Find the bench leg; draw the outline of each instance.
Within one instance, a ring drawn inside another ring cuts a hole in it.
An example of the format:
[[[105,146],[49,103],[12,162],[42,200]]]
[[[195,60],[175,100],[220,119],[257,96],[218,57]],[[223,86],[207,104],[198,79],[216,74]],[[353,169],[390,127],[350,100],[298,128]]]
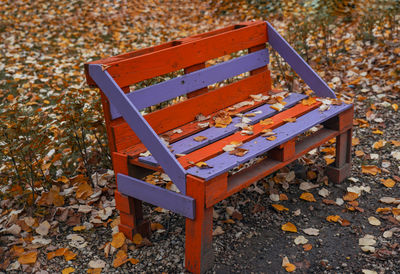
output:
[[[115,195],[116,207],[120,212],[120,220],[119,231],[124,233],[126,237],[132,240],[135,233],[140,233],[144,237],[149,237],[151,233],[150,222],[143,218],[142,201],[136,199],[131,197],[126,196],[122,194],[115,190]],[[128,163],[127,155],[115,152],[111,155],[113,155],[113,165],[115,176],[119,173],[127,175],[129,174]]]
[[[327,166],[326,173],[328,177],[332,182],[336,183],[340,183],[350,176],[351,170],[351,159],[352,137],[352,128],[351,128],[336,137],[336,157],[335,161],[333,165]]]
[[[214,259],[212,244],[213,207],[206,208],[205,203],[205,189],[206,185],[204,181],[189,175],[187,177],[187,194],[196,200],[195,219],[193,220],[186,218],[186,228],[185,235],[186,233],[185,246],[185,265],[187,270],[193,273],[203,273],[212,267]]]

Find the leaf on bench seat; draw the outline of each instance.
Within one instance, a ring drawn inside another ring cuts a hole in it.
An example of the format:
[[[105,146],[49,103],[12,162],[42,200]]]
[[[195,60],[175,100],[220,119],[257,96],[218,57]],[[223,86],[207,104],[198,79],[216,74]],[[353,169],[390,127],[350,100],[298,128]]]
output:
[[[239,148],[235,148],[234,150],[229,152],[230,154],[240,157],[244,156],[248,151],[247,149]]]
[[[215,123],[215,127],[220,128],[224,128],[232,122],[232,119],[230,115],[225,111],[220,111],[215,117],[214,115]]]
[[[212,168],[212,166],[209,166],[207,163],[203,162],[199,162],[195,164],[196,166],[202,169]]]
[[[193,138],[195,141],[199,142],[203,141],[207,139],[207,137],[203,136],[197,136]]]

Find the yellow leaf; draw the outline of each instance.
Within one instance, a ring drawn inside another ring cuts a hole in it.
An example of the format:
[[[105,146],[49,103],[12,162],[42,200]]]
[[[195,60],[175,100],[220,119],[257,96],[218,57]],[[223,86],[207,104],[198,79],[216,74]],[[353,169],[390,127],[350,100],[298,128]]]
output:
[[[276,139],[278,137],[274,136],[270,136],[266,138],[267,140],[272,141]]]
[[[119,248],[125,243],[125,239],[126,239],[124,234],[121,232],[119,232],[113,235],[113,239],[111,243],[111,245],[115,248]]]
[[[195,164],[196,166],[202,169],[211,168],[213,168],[206,163],[204,162],[199,162]]]
[[[75,226],[73,229],[73,231],[81,231],[86,229],[86,227],[84,226]]]
[[[18,262],[21,264],[34,264],[36,262],[37,258],[37,251],[30,251],[32,252],[28,252],[22,255],[18,258]]]
[[[359,197],[359,194],[353,192],[349,192],[344,195],[346,196],[343,196],[343,200],[346,201],[353,201]]]
[[[381,173],[381,169],[376,166],[368,165],[370,166],[362,166],[362,173],[368,174],[375,175],[378,173]]]
[[[389,178],[385,180],[383,179],[381,179],[382,184],[387,187],[390,188],[394,187],[396,183],[395,181]]]
[[[316,202],[316,201],[312,193],[307,192],[303,192],[300,196],[300,199],[311,202]]]
[[[310,97],[306,99],[304,99],[301,101],[302,105],[308,106],[313,104],[317,102],[315,98],[316,97]]]
[[[272,204],[272,207],[278,211],[289,211],[289,209],[283,206],[284,205],[276,204]]]
[[[141,235],[142,234],[136,233],[133,237],[133,238],[132,242],[137,245],[140,245],[141,244],[143,239]]]
[[[338,222],[341,218],[340,216],[336,215],[328,215],[330,216],[326,217],[326,220],[329,222]]]
[[[295,225],[293,223],[289,222],[285,223],[287,224],[282,225],[281,229],[284,231],[297,233],[297,229]]]
[[[128,260],[126,252],[123,250],[119,250],[117,253],[115,258],[113,262],[113,267],[117,268],[118,267],[127,262]]]
[[[72,267],[67,267],[69,268],[66,268],[62,270],[62,274],[69,274],[75,271],[76,270]]]
[[[293,264],[289,263],[285,265],[285,270],[288,272],[292,272],[296,270],[296,266]]]
[[[377,129],[372,132],[374,134],[376,134],[383,135],[383,131]]]
[[[324,159],[327,165],[329,165],[334,162],[335,162],[335,158],[325,157],[324,158]]]
[[[86,200],[89,196],[93,194],[93,192],[92,188],[89,184],[85,183],[83,183],[79,185],[77,190],[76,191],[76,197],[77,199],[81,199]]]
[[[60,248],[55,251],[51,252],[50,251],[47,255],[47,259],[50,260],[55,257],[59,256],[63,256],[65,252],[68,249],[66,248]]]

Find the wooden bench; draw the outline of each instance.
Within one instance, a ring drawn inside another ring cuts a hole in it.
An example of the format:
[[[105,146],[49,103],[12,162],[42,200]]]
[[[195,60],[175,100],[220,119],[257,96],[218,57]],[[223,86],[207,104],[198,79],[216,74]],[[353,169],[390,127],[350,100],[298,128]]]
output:
[[[188,270],[195,273],[203,272],[212,266],[213,258],[212,241],[213,205],[281,168],[336,136],[336,161],[328,166],[326,172],[331,180],[338,183],[344,180],[350,172],[353,106],[339,101],[333,92],[276,31],[268,22],[251,21],[155,46],[92,62],[85,65],[88,84],[101,90],[104,114],[118,189],[115,194],[116,206],[120,213],[120,230],[130,239],[136,232],[146,236],[150,235],[149,222],[144,219],[142,211],[142,201],[176,212],[186,217],[185,265]],[[268,69],[269,57],[266,43],[283,57],[319,98],[305,95],[272,90],[270,73]],[[172,191],[146,182],[142,179],[155,171],[164,171],[180,191]],[[130,86],[138,82],[184,69],[184,75],[130,92]],[[142,116],[140,110],[185,95],[188,99]],[[241,51],[242,55],[236,58],[210,66],[206,65],[206,61]],[[307,131],[318,124],[321,129],[312,133]],[[255,158],[259,159],[252,165],[245,164]],[[212,86],[227,79],[231,82]]]

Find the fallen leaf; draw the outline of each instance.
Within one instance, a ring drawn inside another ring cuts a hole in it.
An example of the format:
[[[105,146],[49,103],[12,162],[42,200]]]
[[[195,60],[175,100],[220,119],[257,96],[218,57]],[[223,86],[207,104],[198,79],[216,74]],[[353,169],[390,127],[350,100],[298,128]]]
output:
[[[365,155],[365,153],[361,150],[357,150],[356,152],[355,150],[355,154],[357,157],[361,157]]]
[[[199,162],[195,164],[196,166],[202,169],[213,168],[207,164],[208,163],[203,162]]]
[[[93,194],[93,190],[91,186],[89,184],[85,183],[80,183],[76,191],[76,198],[79,199],[85,200],[90,196]]]
[[[37,258],[37,251],[30,251],[32,252],[28,252],[22,255],[18,258],[18,262],[21,264],[34,264],[36,262]]]
[[[381,169],[376,166],[371,165],[365,166],[362,165],[362,173],[368,174],[375,175],[379,173],[381,173]]]
[[[303,229],[303,232],[308,235],[314,236],[318,236],[319,234],[319,230],[314,228],[306,228],[308,229]]]
[[[207,139],[207,137],[203,136],[197,136],[193,138],[195,141],[199,142],[203,141]]]
[[[376,149],[382,148],[386,143],[386,141],[382,140],[380,140],[378,141],[373,144],[373,148]]]
[[[396,199],[392,197],[382,197],[380,200],[380,202],[388,204],[390,204],[396,201]]]
[[[140,245],[142,243],[143,239],[141,235],[142,234],[136,233],[133,237],[132,242],[136,245]]]
[[[48,234],[50,227],[50,223],[49,225],[48,221],[45,221],[43,222],[37,227],[35,231],[39,234],[43,236],[46,236]]]
[[[359,239],[359,245],[362,246],[372,246],[376,244],[376,241],[374,236],[372,235],[366,234],[368,235],[366,235],[362,238]]]
[[[229,152],[229,154],[234,155],[240,157],[244,156],[248,151],[247,149],[239,148],[235,148],[234,150]]]
[[[164,229],[164,226],[162,224],[158,223],[151,223],[151,229],[152,231],[156,231],[159,230]]]
[[[104,268],[106,266],[106,262],[100,259],[96,259],[98,260],[91,260],[88,265],[89,265],[90,268]]]
[[[312,245],[310,244],[307,244],[303,245],[303,250],[306,251],[310,251],[312,249]]]
[[[399,107],[398,106],[397,104],[392,104],[392,106],[393,110],[397,111]]]
[[[391,142],[394,146],[399,147],[400,145],[400,141],[395,140],[391,140]]]
[[[303,192],[300,196],[300,199],[311,202],[316,202],[316,201],[312,193],[307,192]]]
[[[126,252],[123,250],[119,250],[117,253],[115,258],[113,262],[113,267],[117,268],[118,267],[126,263],[128,260]]]
[[[323,188],[319,190],[318,193],[319,195],[325,198],[330,194],[329,190],[328,190],[324,188]]]
[[[383,179],[381,179],[382,184],[386,187],[391,188],[395,186],[396,182],[393,180],[389,178],[385,180]]]
[[[76,270],[72,267],[67,267],[69,268],[66,268],[62,270],[62,274],[69,274],[75,271]]]
[[[317,102],[315,97],[310,97],[306,99],[303,99],[301,102],[301,104],[305,106],[309,106],[316,103]]]
[[[381,224],[380,220],[373,216],[372,216],[368,218],[368,222],[372,225],[376,226],[380,226]]]
[[[287,222],[287,223],[281,226],[281,229],[284,231],[297,233],[297,229],[295,225],[293,223],[289,222]]]
[[[284,105],[281,103],[275,103],[269,107],[271,107],[271,108],[275,110],[280,111],[284,108]]]
[[[73,226],[73,231],[81,231],[86,229],[86,226],[75,226],[74,228]]]
[[[290,263],[287,257],[285,256],[283,259],[282,263],[282,267],[284,267],[287,272],[292,272],[296,270],[296,266]]]
[[[355,146],[359,144],[360,142],[359,138],[355,137],[353,137],[352,140],[352,146]]]
[[[296,237],[294,241],[295,244],[297,245],[302,244],[306,244],[308,241],[304,236],[300,235],[301,236]]]
[[[266,125],[264,126],[270,125],[274,123],[272,119],[270,118],[262,120],[258,123],[261,125]]]
[[[213,236],[217,236],[223,234],[224,232],[221,226],[217,226],[213,231],[212,234]]]
[[[89,274],[101,274],[102,270],[101,268],[96,268],[94,269],[88,269],[87,272]]]
[[[66,250],[63,255],[64,255],[64,259],[67,261],[68,261],[72,260],[76,258],[77,254],[75,254],[75,253],[68,249],[66,249]]]
[[[347,192],[343,198],[344,201],[353,201],[359,197],[359,194],[352,192]]]
[[[338,222],[341,218],[340,216],[336,215],[330,215],[326,217],[326,220],[329,222]]]
[[[266,139],[270,141],[273,141],[278,137],[274,136],[270,136],[266,138]]]
[[[215,127],[220,128],[224,128],[232,122],[232,118],[230,117],[229,113],[224,111],[220,111],[214,118],[215,122]]]
[[[282,205],[278,204],[273,204],[270,206],[274,207],[275,210],[280,211],[288,211],[290,210]]]
[[[118,232],[113,235],[113,238],[111,244],[115,249],[116,247],[116,249],[121,247],[125,242],[126,237],[125,236],[122,232]],[[98,268],[96,267],[91,267],[94,268]]]
[[[288,122],[292,123],[296,121],[296,117],[291,117],[293,118],[289,118],[283,119],[284,122]]]

